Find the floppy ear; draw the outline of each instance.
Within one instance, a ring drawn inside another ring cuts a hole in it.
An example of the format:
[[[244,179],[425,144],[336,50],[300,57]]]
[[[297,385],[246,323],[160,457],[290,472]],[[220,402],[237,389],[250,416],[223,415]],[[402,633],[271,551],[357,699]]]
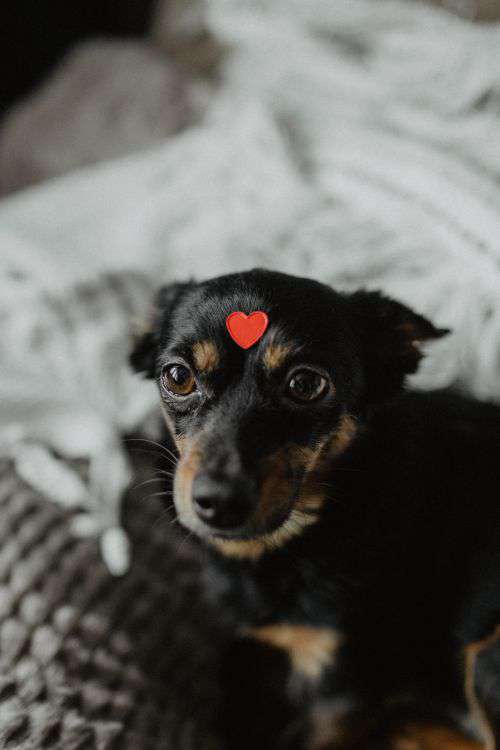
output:
[[[175,283],[162,287],[157,293],[150,313],[147,319],[141,323],[133,334],[133,346],[129,358],[132,368],[137,372],[143,373],[149,378],[155,377],[156,362],[162,333],[165,323],[186,291],[194,286],[194,282]]]
[[[402,304],[379,293],[362,290],[351,295],[349,299],[351,307],[353,324],[361,342],[361,352],[365,374],[366,399],[368,403],[379,403],[396,395],[403,387],[406,375],[416,372],[420,361],[424,355],[420,348],[420,343],[440,338],[450,332],[448,329],[438,329],[428,320]]]

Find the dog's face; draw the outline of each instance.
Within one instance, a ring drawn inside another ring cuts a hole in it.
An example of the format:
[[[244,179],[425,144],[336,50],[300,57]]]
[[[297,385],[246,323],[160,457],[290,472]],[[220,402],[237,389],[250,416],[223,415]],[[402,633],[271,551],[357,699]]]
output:
[[[135,368],[157,379],[163,413],[179,452],[174,485],[174,502],[180,522],[230,556],[256,557],[302,533],[317,521],[332,489],[325,480],[337,459],[352,444],[367,407],[397,394],[407,373],[416,371],[421,354],[416,343],[445,333],[403,306],[376,293],[339,294],[319,282],[261,270],[256,270],[199,283],[177,284],[161,289],[149,331],[139,340],[131,359]],[[230,337],[225,320],[234,311],[266,313],[269,323],[260,340],[245,350]]]

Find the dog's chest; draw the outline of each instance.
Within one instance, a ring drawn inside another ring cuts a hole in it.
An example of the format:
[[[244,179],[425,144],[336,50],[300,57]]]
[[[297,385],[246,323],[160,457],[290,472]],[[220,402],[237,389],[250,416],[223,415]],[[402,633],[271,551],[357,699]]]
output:
[[[292,672],[312,682],[317,682],[321,677],[325,669],[332,665],[342,640],[341,636],[334,628],[316,626],[285,622],[276,622],[258,627],[243,629],[241,634],[269,647],[281,650],[287,655]]]
[[[296,563],[290,559],[282,561],[273,561],[257,569],[224,569],[226,587],[225,602],[231,609],[236,621],[236,628],[239,635],[286,654],[292,672],[311,682],[317,682],[327,667],[333,663],[342,640],[339,627],[339,618],[331,581],[321,581],[313,575],[314,585]]]

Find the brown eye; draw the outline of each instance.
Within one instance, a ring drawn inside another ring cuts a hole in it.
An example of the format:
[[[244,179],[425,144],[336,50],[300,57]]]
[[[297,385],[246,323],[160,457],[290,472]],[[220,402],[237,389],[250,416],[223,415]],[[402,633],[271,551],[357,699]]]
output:
[[[187,366],[180,364],[172,364],[164,368],[162,375],[162,382],[165,388],[174,395],[182,396],[186,396],[192,393],[196,388],[196,382],[193,373]]]
[[[326,392],[328,387],[328,380],[320,374],[311,370],[297,370],[289,380],[287,386],[287,395],[296,401],[301,402],[308,402],[316,400],[323,396]]]

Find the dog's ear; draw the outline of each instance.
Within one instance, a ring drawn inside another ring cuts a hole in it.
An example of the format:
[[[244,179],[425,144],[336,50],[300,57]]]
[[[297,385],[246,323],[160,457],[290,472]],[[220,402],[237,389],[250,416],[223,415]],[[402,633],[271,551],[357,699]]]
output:
[[[156,295],[150,312],[146,319],[136,326],[133,335],[133,344],[129,359],[132,368],[137,372],[144,373],[149,379],[155,376],[156,363],[162,332],[166,323],[177,305],[188,289],[194,286],[193,281],[185,283],[174,283],[160,288]]]
[[[448,329],[436,328],[429,320],[400,303],[385,296],[380,293],[361,290],[349,296],[352,315],[352,323],[361,340],[361,353],[365,374],[365,395],[367,403],[376,404],[391,398],[402,389],[406,376],[416,371],[423,356],[420,346],[424,342],[440,338],[450,332]]]

